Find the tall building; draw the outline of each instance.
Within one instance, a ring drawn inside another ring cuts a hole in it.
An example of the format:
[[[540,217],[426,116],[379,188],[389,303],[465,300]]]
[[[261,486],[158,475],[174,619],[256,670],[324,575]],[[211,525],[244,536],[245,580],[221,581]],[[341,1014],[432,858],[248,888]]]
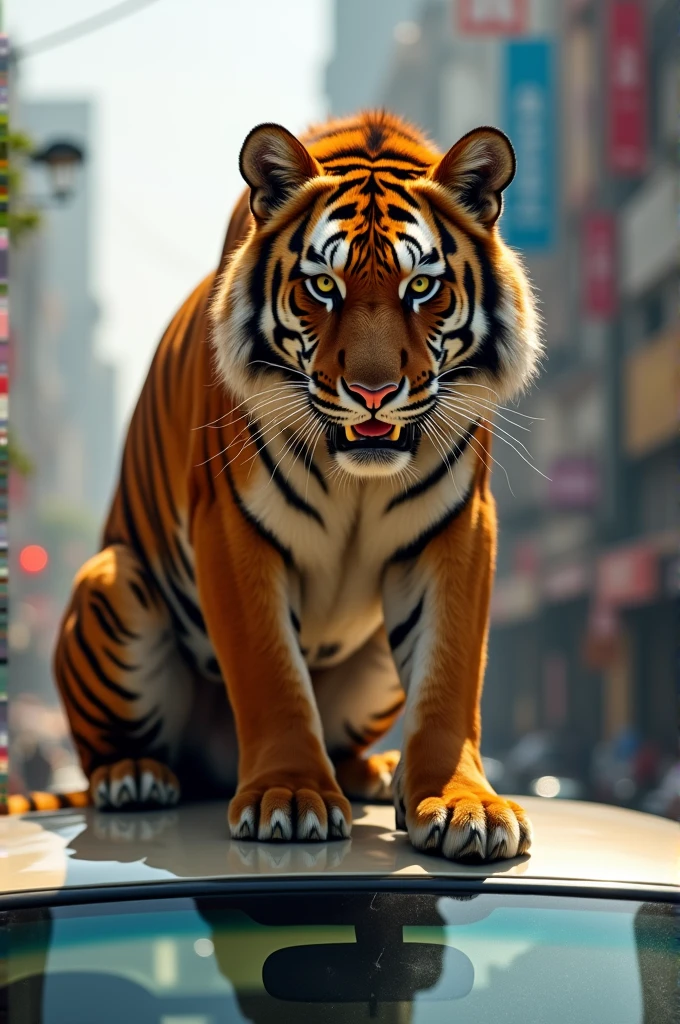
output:
[[[41,451],[35,479],[39,500],[59,496],[82,506],[101,519],[111,491],[115,455],[113,416],[115,369],[96,352],[95,339],[98,311],[93,292],[94,233],[92,212],[93,156],[93,104],[89,101],[27,101],[18,106],[17,123],[39,149],[58,137],[78,141],[86,153],[73,195],[61,205],[52,204],[43,213],[41,226],[35,241],[36,252],[31,286],[37,294],[36,318],[24,345],[18,349],[33,364],[36,399],[51,409],[57,421],[49,435],[43,430],[40,443],[53,446],[49,456]],[[41,167],[28,172],[27,191],[34,195],[46,194],[45,170]],[[28,410],[14,410],[19,418]]]
[[[333,53],[326,70],[326,90],[331,116],[343,116],[377,103],[379,92],[393,54],[395,26],[409,25],[420,0],[336,0],[333,9]]]
[[[52,197],[46,168],[25,162],[21,201],[36,206],[40,212],[40,225],[12,248],[10,267],[10,357],[12,437],[33,465],[30,475],[12,474],[10,489],[10,518],[12,593],[10,616],[10,695],[29,691],[49,700],[55,699],[49,663],[54,637],[74,573],[96,547],[101,521],[112,490],[115,467],[115,368],[95,351],[97,312],[93,281],[93,242],[94,106],[87,100],[22,102],[14,75],[12,105],[12,130],[25,133],[37,151],[59,139],[80,145],[86,155],[72,195],[61,203]],[[21,551],[28,545],[40,545],[47,553],[48,563],[42,572],[27,572],[21,561]]]
[[[631,0],[481,4],[463,0],[425,0],[411,8],[409,24],[392,31],[391,56],[383,56],[389,25],[375,25],[382,38],[370,40],[368,22],[353,57],[350,43],[360,32],[359,13],[341,0],[334,6],[343,65],[374,93],[361,104],[381,104],[421,125],[444,150],[471,127],[491,123],[508,131],[518,152],[518,174],[508,191],[500,232],[522,255],[537,289],[548,354],[539,384],[519,405],[531,434],[500,421],[493,454],[508,474],[495,467],[493,477],[501,529],[483,717],[485,753],[503,757],[521,737],[542,732],[561,737],[562,768],[589,780],[596,796],[637,800],[635,779],[609,793],[593,772],[593,753],[606,746],[640,750],[646,741],[660,766],[677,756],[674,647],[678,577],[677,459],[677,253],[676,176],[673,152],[677,103],[674,6],[669,0]],[[342,113],[353,106],[356,84],[329,77],[332,110]],[[384,72],[379,82],[361,69],[362,55],[374,45]],[[526,444],[541,475],[529,466],[519,442]],[[500,15],[516,20],[506,34],[498,26]]]

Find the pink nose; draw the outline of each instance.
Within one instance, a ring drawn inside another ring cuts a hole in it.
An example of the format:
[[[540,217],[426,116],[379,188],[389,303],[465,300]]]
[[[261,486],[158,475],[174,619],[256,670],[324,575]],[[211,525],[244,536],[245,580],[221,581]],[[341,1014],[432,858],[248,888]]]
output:
[[[349,390],[361,396],[369,410],[378,409],[382,403],[385,397],[398,389],[398,384],[390,383],[376,389],[371,389],[359,384],[347,384]]]

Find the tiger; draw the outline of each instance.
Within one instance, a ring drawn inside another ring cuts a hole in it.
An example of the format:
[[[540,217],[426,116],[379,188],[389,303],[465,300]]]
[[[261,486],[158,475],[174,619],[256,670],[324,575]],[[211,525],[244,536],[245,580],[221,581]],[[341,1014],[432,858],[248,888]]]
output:
[[[481,755],[481,701],[498,530],[489,474],[494,415],[535,380],[543,351],[536,302],[524,265],[498,234],[504,192],[515,174],[515,153],[506,135],[492,126],[472,130],[442,154],[420,130],[387,111],[370,111],[310,128],[300,139],[274,122],[255,126],[243,143],[238,164],[247,187],[233,209],[218,267],[185,300],[159,343],[130,424],[100,550],[78,572],[55,644],[54,673],[89,789],[80,795],[11,797],[10,810],[46,809],[75,802],[113,810],[168,807],[182,800],[228,797],[228,834],[238,840],[322,842],[351,836],[351,800],[394,801],[396,829],[405,830],[414,847],[450,859],[497,860],[527,853],[532,827],[521,805],[497,795],[486,778]],[[402,751],[374,751],[401,715]]]

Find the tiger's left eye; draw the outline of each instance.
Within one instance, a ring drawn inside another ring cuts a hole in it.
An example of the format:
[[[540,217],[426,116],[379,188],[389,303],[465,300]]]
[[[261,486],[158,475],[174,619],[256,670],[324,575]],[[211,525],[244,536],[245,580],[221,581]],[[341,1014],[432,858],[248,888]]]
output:
[[[424,274],[419,274],[409,281],[406,296],[410,296],[413,305],[413,309],[417,311],[421,304],[428,301],[436,295],[439,290],[441,283],[438,278]]]
[[[431,286],[432,280],[429,276],[421,275],[414,278],[410,283],[410,289],[418,295],[425,293]]]

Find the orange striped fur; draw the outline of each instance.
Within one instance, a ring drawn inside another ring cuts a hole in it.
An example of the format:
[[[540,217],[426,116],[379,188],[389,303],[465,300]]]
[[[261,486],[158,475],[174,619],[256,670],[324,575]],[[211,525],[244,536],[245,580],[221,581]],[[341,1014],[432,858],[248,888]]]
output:
[[[232,215],[220,266],[186,300],[162,338],[132,419],[101,550],[78,574],[56,647],[55,672],[94,804],[103,808],[171,805],[183,800],[233,792],[228,828],[238,838],[321,840],[351,832],[350,798],[395,800],[398,820],[416,846],[452,857],[505,858],[528,850],[531,830],[521,809],[495,794],[484,777],[480,753],[480,705],[497,528],[487,476],[495,410],[532,380],[540,353],[533,301],[524,271],[497,231],[503,191],[514,173],[513,151],[504,135],[489,127],[469,134],[442,157],[414,127],[381,112],[313,128],[301,142],[277,125],[259,126],[247,137],[240,166],[249,188]],[[404,754],[363,755],[390,728],[405,706]],[[53,807],[61,798],[42,795],[30,806]]]

